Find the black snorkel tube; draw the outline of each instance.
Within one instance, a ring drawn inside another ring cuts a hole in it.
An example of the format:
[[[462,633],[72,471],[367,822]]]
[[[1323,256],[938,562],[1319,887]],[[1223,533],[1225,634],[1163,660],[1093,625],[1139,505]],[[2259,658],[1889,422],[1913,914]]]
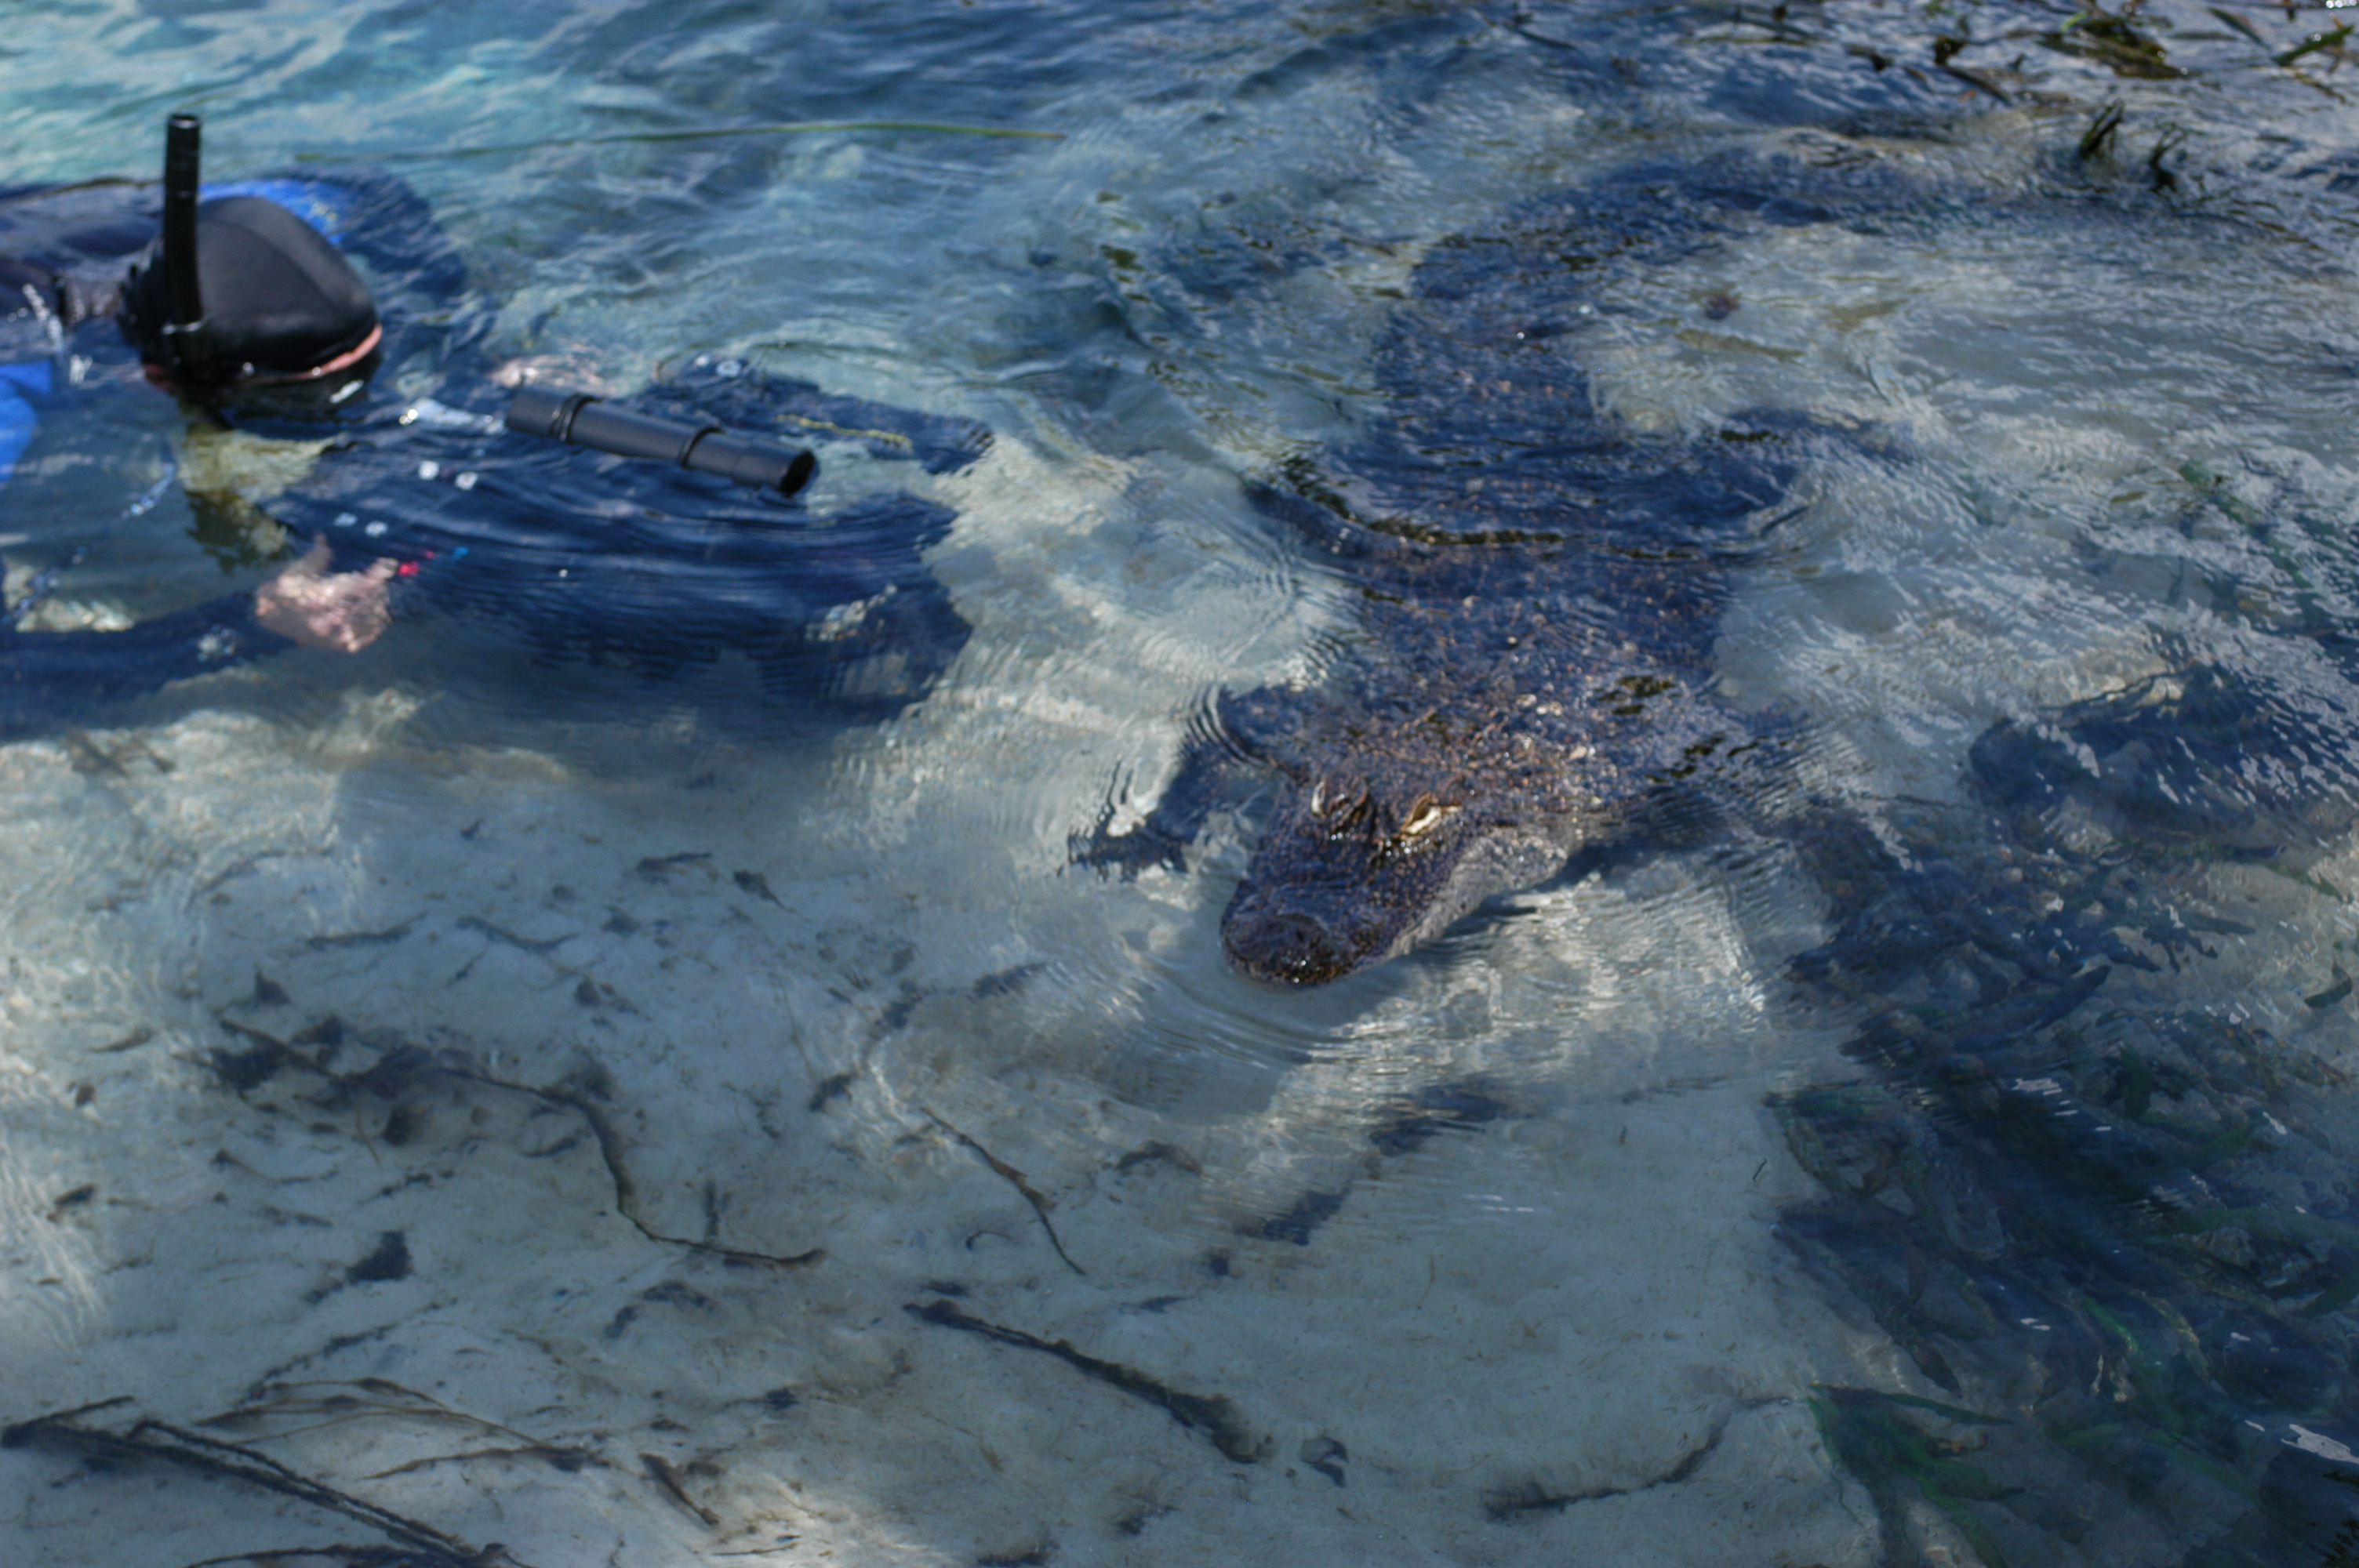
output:
[[[172,114],[168,121],[164,176],[164,200],[160,263],[164,270],[169,313],[162,332],[169,369],[179,378],[191,383],[204,382],[214,356],[212,338],[205,321],[200,279],[197,224],[201,157],[201,121],[192,114]]]
[[[717,474],[741,483],[792,496],[805,487],[819,467],[811,451],[730,434],[718,424],[690,425],[614,408],[588,394],[527,385],[515,392],[505,420],[508,429],[625,457],[671,462],[691,470]]]

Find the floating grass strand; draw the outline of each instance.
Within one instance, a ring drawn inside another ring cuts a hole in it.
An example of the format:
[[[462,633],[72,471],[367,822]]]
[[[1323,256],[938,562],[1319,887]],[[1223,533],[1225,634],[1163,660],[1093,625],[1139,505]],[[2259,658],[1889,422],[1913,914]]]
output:
[[[2266,47],[2265,41],[2260,34],[2249,21],[2231,11],[2216,6],[2206,7],[2214,17],[2244,36],[2254,44]]]
[[[2302,43],[2272,57],[2277,65],[2288,68],[2296,61],[2312,53],[2326,50],[2338,51],[2354,32],[2354,25],[2345,23],[2327,32],[2313,34]]]
[[[508,155],[560,148],[638,144],[650,144],[731,137],[836,133],[901,133],[971,136],[997,139],[1062,140],[1063,132],[919,121],[885,120],[792,122],[615,133],[600,135],[549,138],[514,143],[435,148],[406,148],[364,155],[299,154],[298,162],[342,161],[359,155],[375,161],[419,160]]]
[[[2106,105],[2097,113],[2078,145],[2078,157],[2084,162],[2101,154],[2117,131],[2125,114],[2124,105],[2117,102]]]

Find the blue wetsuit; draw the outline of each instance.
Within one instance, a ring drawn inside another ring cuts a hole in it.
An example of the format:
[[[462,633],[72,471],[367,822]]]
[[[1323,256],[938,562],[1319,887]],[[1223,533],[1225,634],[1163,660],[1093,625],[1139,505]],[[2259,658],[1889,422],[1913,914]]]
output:
[[[873,494],[825,516],[713,477],[594,453],[505,431],[499,420],[507,398],[478,347],[489,318],[458,308],[465,270],[419,198],[388,176],[365,172],[207,187],[206,195],[265,195],[293,211],[369,268],[386,332],[382,367],[371,384],[340,406],[296,418],[234,406],[229,417],[260,434],[332,441],[307,475],[267,504],[271,515],[300,536],[328,540],[339,572],[393,559],[398,617],[471,610],[520,629],[542,656],[575,655],[661,676],[734,651],[752,659],[774,696],[839,717],[882,717],[922,695],[962,646],[969,630],[919,554],[944,535],[952,514],[907,493]],[[0,482],[26,449],[43,402],[71,395],[54,367],[74,329],[74,270],[120,269],[157,232],[154,187],[103,186],[0,194]],[[0,734],[24,734],[83,719],[93,706],[293,645],[255,621],[252,594],[241,592],[108,633],[0,630]],[[940,473],[971,463],[989,442],[983,427],[829,394],[724,362],[701,361],[629,402],[650,414],[718,421],[734,430],[802,446],[848,441]],[[10,277],[37,272],[58,278],[51,303],[8,315]],[[393,392],[431,378],[430,396]]]
[[[4,483],[31,440],[38,424],[35,399],[44,397],[51,391],[52,365],[47,360],[26,362],[0,363],[0,483]]]

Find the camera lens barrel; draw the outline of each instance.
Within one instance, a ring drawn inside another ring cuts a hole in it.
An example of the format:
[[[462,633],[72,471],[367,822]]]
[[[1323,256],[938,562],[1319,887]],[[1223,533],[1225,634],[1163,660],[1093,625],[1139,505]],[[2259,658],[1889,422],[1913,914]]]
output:
[[[588,394],[529,385],[516,390],[505,420],[510,429],[625,457],[662,461],[791,496],[803,489],[817,470],[817,460],[810,451],[732,434],[717,424],[692,424],[658,418],[615,407]]]

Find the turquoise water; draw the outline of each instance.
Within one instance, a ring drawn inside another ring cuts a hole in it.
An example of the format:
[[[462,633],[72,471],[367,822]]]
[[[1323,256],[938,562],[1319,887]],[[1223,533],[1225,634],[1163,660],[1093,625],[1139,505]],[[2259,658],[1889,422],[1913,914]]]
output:
[[[440,1564],[501,1542],[516,1562],[2224,1563],[2337,1562],[2359,1416],[2350,1387],[2353,861],[2348,763],[2356,196],[2338,189],[2359,136],[2331,48],[2273,65],[2333,16],[2147,6],[2128,36],[2027,7],[1212,6],[316,5],[20,8],[0,31],[1,184],[146,175],[168,111],[201,111],[213,174],[378,166],[428,200],[469,268],[454,313],[489,354],[625,392],[714,358],[993,428],[982,462],[939,477],[826,445],[821,506],[901,487],[959,514],[929,559],[974,634],[927,699],[883,723],[813,734],[727,667],[676,684],[534,658],[494,621],[408,623],[362,656],[288,655],[0,747],[8,970],[0,993],[0,1421],[125,1399],[81,1425],[147,1445],[88,1467],[53,1425],[0,1454],[0,1537],[12,1562],[184,1562],[393,1545]],[[1723,693],[1791,754],[1763,796],[1689,835],[1495,900],[1429,946],[1321,989],[1274,989],[1223,962],[1219,925],[1270,797],[1223,806],[1185,860],[1124,881],[1068,863],[1073,836],[1138,821],[1212,692],[1318,680],[1362,632],[1353,577],[1255,508],[1246,489],[1383,426],[1378,347],[1451,238],[1547,191],[1740,152],[1885,174],[1921,194],[1867,221],[1742,223],[1657,267],[1603,272],[1596,318],[1563,341],[1629,430],[1692,434],[1749,408],[1800,409],[1875,436],[1822,451],[1732,582],[1711,658]],[[271,495],[322,456],[208,435],[146,386],[99,378],[58,411],[0,504],[10,583],[63,561],[49,624],[121,626],[277,570]],[[1994,732],[2056,742],[2040,788],[2006,799]],[[381,1517],[250,1484],[261,1456]]]

